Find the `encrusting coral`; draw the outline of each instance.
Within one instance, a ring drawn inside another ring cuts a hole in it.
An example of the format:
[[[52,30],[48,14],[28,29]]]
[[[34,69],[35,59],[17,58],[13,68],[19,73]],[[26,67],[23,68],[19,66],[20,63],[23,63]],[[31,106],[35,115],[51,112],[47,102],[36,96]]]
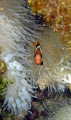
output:
[[[7,69],[6,63],[2,60],[0,60],[0,77],[1,77],[6,73]]]
[[[57,114],[52,117],[54,118],[50,118],[47,120],[51,120],[49,119],[54,120],[58,120],[56,119],[61,120],[61,119],[64,120],[70,120],[71,116],[71,112],[70,114],[71,109],[71,105],[67,105],[65,106],[58,111],[57,110]]]
[[[56,31],[60,32],[61,36],[62,43],[63,42],[67,44],[67,48],[70,52],[70,56],[71,54],[71,0],[28,0],[29,3],[33,12],[36,13],[40,13],[38,14],[43,15],[43,17],[47,23],[49,23],[51,25],[51,29],[52,27],[54,31]]]

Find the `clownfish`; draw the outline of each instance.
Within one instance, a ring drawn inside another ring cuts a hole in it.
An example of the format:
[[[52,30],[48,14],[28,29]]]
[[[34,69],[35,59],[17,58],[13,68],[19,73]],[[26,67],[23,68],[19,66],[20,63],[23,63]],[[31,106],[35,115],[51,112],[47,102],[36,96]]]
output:
[[[35,52],[34,58],[35,56],[35,63],[38,65],[43,65],[42,56],[42,49],[38,41],[37,40]]]

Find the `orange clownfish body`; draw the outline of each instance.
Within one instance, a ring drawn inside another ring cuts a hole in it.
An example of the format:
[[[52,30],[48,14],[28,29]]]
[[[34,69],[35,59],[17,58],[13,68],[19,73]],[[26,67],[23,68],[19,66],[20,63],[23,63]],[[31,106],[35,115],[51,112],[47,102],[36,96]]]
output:
[[[42,50],[40,45],[38,41],[37,41],[35,53],[34,58],[35,56],[35,63],[38,65],[43,65],[42,56]]]

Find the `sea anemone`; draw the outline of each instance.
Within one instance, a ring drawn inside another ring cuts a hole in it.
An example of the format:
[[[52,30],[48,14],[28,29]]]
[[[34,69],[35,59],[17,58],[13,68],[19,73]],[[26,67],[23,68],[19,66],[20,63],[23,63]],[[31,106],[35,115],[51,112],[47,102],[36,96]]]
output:
[[[41,29],[39,25],[37,27],[37,24],[33,16],[32,17],[32,13],[28,7],[27,2],[26,0],[16,1],[18,0],[10,1],[11,0],[6,1],[2,0],[4,1],[0,1],[0,12],[1,10],[0,17],[0,61],[4,61],[5,64],[7,69],[6,70],[4,75],[3,76],[3,80],[6,76],[8,80],[7,87],[4,93],[2,94],[6,94],[5,100],[3,105],[4,111],[7,107],[13,114],[14,112],[16,116],[18,114],[22,116],[22,114],[23,110],[28,111],[31,107],[31,97],[35,97],[35,90],[36,82],[33,72],[31,68],[32,64],[32,62],[29,58],[31,50],[32,49],[29,49],[28,45],[32,45],[31,40],[34,41],[34,38],[38,39],[37,38],[41,35],[36,31],[39,31]],[[12,85],[11,83],[12,81]]]
[[[44,90],[47,86],[49,91],[50,90],[54,89],[60,91],[60,90],[64,91],[67,86],[71,84],[71,69],[70,71],[71,66],[70,62],[70,57],[65,44],[61,44],[60,39],[59,33],[55,32],[52,31],[52,30],[37,23],[30,8],[29,8],[26,0],[21,0],[16,0],[12,1],[8,0],[8,2],[6,1],[0,1],[1,8],[0,9],[1,13],[0,18],[0,44],[1,48],[0,53],[1,61],[4,61],[7,67],[7,68],[3,77],[5,78],[7,75],[8,81],[7,88],[6,88],[4,93],[2,94],[6,94],[5,100],[3,105],[4,109],[4,111],[7,107],[9,111],[10,109],[12,113],[18,114],[22,116],[22,114],[23,110],[28,111],[31,107],[32,97],[35,97],[35,92],[36,84],[38,85],[40,89]],[[35,44],[37,39],[38,40],[42,48],[42,55],[43,65],[36,65],[34,58],[34,51],[36,47],[35,45],[34,47],[34,42]]]
[[[69,86],[70,90],[71,88],[71,70],[70,71],[71,64],[70,57],[71,59],[70,53],[71,47],[71,38],[70,31],[71,33],[70,16],[71,18],[70,14],[71,8],[70,10],[71,4],[70,6],[71,1],[63,0],[65,1],[57,0],[59,1],[54,0],[50,1],[51,0],[44,1],[46,0],[28,0],[28,2],[30,5],[33,12],[33,14],[40,14],[40,18],[42,14],[43,15],[43,19],[46,21],[45,23],[46,26],[46,22],[48,26],[54,30],[52,31],[59,31],[57,32],[51,32],[51,30],[45,30],[43,31],[47,31],[42,34],[42,41],[40,41],[41,47],[42,45],[43,57],[43,63],[44,61],[43,67],[38,67],[38,70],[35,69],[38,75],[37,80],[38,78],[37,82],[41,90],[45,89],[47,85],[48,87],[48,88],[52,90],[53,87],[56,90],[60,90],[64,91],[65,87],[65,86]],[[60,33],[60,37],[58,37],[57,33]],[[69,52],[66,50],[68,47]],[[54,37],[55,35],[56,33],[56,37]],[[51,36],[49,35],[52,34]],[[70,84],[66,84],[69,83],[70,83]],[[65,44],[66,42],[66,46]],[[49,33],[50,32],[52,33]],[[46,36],[48,37],[45,37]]]
[[[69,53],[66,49],[66,45],[65,44],[61,44],[60,39],[60,35],[59,37],[58,33],[54,32],[46,27],[45,28],[45,29],[43,33],[42,34],[42,41],[41,39],[40,44],[42,48],[42,52],[43,58],[42,57],[43,63],[43,65],[37,66],[33,60],[32,60],[34,65],[32,69],[33,69],[35,75],[37,80],[37,84],[38,84],[41,90],[44,90],[47,86],[49,90],[52,90],[53,87],[55,90],[56,92],[56,90],[60,91],[60,90],[64,91],[67,85],[67,83],[70,83],[71,85],[71,68],[70,70],[71,65],[70,60]]]

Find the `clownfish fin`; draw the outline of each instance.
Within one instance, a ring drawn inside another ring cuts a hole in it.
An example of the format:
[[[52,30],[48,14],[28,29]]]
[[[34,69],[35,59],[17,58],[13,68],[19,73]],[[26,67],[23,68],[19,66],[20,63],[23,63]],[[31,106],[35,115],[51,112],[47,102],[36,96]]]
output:
[[[42,61],[40,65],[43,65],[43,61]]]
[[[41,53],[41,57],[42,59],[42,55]]]

